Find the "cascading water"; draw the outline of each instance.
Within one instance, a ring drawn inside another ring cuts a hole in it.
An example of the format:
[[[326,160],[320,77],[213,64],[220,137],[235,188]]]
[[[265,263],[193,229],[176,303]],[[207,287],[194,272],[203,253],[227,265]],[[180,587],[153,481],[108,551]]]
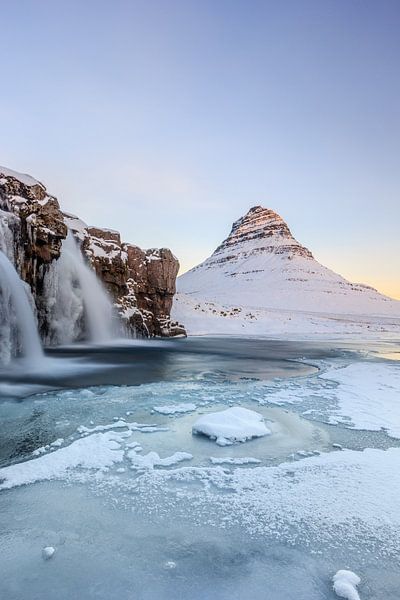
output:
[[[13,263],[15,258],[14,245],[14,240],[13,229],[19,221],[18,217],[10,213],[0,209],[0,249],[7,257]]]
[[[0,251],[0,287],[1,293],[0,322],[0,358],[2,362],[9,362],[19,349],[21,353],[31,363],[39,362],[43,357],[43,352],[32,307],[28,298],[28,291],[25,284],[20,278],[14,267],[4,252]]]
[[[45,280],[46,295],[50,299],[53,336],[52,342],[64,344],[73,342],[83,338],[83,332],[87,333],[88,340],[95,344],[103,343],[111,340],[113,332],[113,312],[111,302],[93,270],[86,263],[72,233],[69,231],[67,237],[63,243],[60,258],[54,262],[52,269],[47,273]]]

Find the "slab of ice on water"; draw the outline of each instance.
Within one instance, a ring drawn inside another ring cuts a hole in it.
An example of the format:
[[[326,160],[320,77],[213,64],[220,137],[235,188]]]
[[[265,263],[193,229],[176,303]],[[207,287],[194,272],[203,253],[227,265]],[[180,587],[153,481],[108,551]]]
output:
[[[263,416],[259,413],[242,407],[233,407],[219,412],[206,414],[197,419],[192,428],[193,434],[202,434],[215,441],[219,445],[226,445],[236,442],[244,442],[255,437],[261,437],[271,434],[271,430],[266,427]]]
[[[360,577],[353,572],[348,570],[338,570],[332,579],[333,583],[333,588],[337,596],[338,596],[347,600],[360,600],[360,597],[356,588],[360,583]]]

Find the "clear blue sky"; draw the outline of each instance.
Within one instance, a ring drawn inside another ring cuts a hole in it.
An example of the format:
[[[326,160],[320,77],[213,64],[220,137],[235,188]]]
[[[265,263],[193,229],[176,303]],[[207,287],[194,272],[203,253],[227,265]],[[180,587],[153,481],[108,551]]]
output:
[[[124,239],[145,247],[170,246],[186,269],[208,256],[229,231],[232,222],[256,203],[273,208],[287,220],[294,234],[325,264],[354,280],[367,282],[400,298],[400,1],[314,0],[277,1],[205,0],[114,1],[0,0],[1,30],[0,110],[1,122],[0,164],[35,175],[59,198],[65,210],[79,214],[88,223],[120,229]]]

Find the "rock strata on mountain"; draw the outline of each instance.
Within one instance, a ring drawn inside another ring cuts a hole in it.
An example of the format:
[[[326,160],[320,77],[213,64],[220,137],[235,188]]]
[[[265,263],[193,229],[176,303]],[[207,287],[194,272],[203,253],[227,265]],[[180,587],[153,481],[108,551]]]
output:
[[[207,264],[214,262],[223,262],[238,259],[243,260],[254,255],[272,253],[286,255],[291,258],[295,255],[313,259],[310,251],[295,240],[284,220],[272,210],[257,206],[250,209],[247,214],[233,224],[230,234],[215,251]]]
[[[145,336],[171,336],[185,333],[183,327],[171,321],[170,314],[179,264],[177,260],[168,249],[142,250],[136,246],[122,243],[119,232],[88,226],[79,219],[62,212],[56,198],[48,194],[44,185],[29,176],[0,167],[0,248],[15,266],[21,278],[29,285],[35,305],[41,334],[46,343],[52,343],[52,327],[49,321],[54,300],[49,293],[49,281],[62,253],[62,246],[69,228],[79,242],[82,252],[108,290],[120,315],[132,331]]]
[[[301,315],[308,314],[308,327],[325,315],[348,315],[353,316],[400,317],[400,303],[381,294],[369,286],[352,283],[322,265],[313,257],[312,253],[295,239],[285,221],[274,211],[256,205],[233,224],[230,234],[208,259],[177,279],[178,294],[173,313],[176,318],[183,319],[193,333],[208,333],[224,331],[224,325],[217,321],[217,317],[223,317],[226,332],[233,329],[237,332],[269,333],[273,332],[300,330],[304,324]]]

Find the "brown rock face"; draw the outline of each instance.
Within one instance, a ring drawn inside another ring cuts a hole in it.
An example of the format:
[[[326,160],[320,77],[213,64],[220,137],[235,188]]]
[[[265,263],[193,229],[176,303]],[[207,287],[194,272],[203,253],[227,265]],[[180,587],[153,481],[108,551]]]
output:
[[[173,335],[184,334],[184,328],[175,323],[171,323],[169,317],[172,307],[173,297],[176,291],[175,283],[179,267],[179,262],[169,249],[152,249],[145,251],[133,245],[126,244],[128,272],[130,287],[136,298],[138,308],[144,316],[143,324],[150,334],[161,335]]]
[[[0,206],[3,211],[11,213],[18,217],[19,225],[15,231],[15,242],[16,248],[23,256],[19,265],[22,277],[34,288],[35,284],[36,271],[44,264],[46,264],[59,257],[62,241],[66,237],[67,229],[57,199],[47,194],[45,188],[39,183],[27,185],[10,175],[4,176],[0,169]]]
[[[121,242],[120,235],[117,231],[87,226],[66,214],[66,221],[76,237],[82,241],[82,247],[88,259],[107,288],[122,318],[138,333],[147,337],[160,336],[167,337],[186,334],[182,325],[171,322],[170,315],[173,299],[176,289],[175,284],[179,266],[179,262],[169,249],[157,249],[143,250],[137,246]]]
[[[50,328],[47,320],[50,313],[44,283],[46,274],[60,257],[62,242],[66,237],[69,227],[81,245],[82,252],[108,290],[120,315],[129,328],[144,336],[171,336],[185,334],[184,327],[170,321],[170,315],[179,263],[168,249],[153,249],[145,251],[135,246],[121,242],[120,234],[116,231],[88,226],[77,218],[62,212],[56,198],[47,194],[46,188],[39,182],[30,177],[0,167],[0,247],[13,262],[22,279],[30,285],[37,310],[40,331],[47,342]]]
[[[143,250],[137,246],[122,242],[118,231],[86,226],[83,222],[70,215],[65,215],[65,220],[77,239],[81,241],[83,251],[108,290],[121,317],[131,329],[146,337],[161,336],[166,337],[185,335],[184,326],[171,321],[170,314],[176,289],[175,284],[179,266],[179,262],[169,249],[157,249]]]

